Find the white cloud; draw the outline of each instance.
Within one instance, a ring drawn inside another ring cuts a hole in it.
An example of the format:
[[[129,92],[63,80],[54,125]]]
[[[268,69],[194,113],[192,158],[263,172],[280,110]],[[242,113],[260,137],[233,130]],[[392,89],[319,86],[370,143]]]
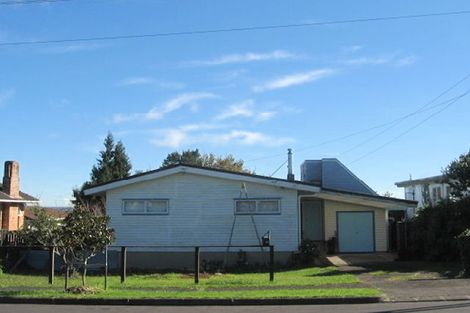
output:
[[[253,87],[253,91],[257,92],[261,92],[278,89],[290,87],[291,86],[303,84],[321,79],[332,75],[336,73],[337,71],[333,69],[326,68],[324,69],[319,69],[306,72],[298,73],[285,76],[281,77]]]
[[[391,59],[387,57],[359,57],[361,58],[356,58],[344,61],[345,64],[350,65],[376,65],[388,63],[392,60]]]
[[[15,94],[15,90],[13,89],[7,89],[5,90],[0,90],[0,108],[5,106],[8,101],[13,98]]]
[[[215,98],[217,97],[215,94],[203,92],[196,93],[184,93],[177,96],[160,105],[153,107],[149,111],[145,113],[123,114],[115,114],[113,117],[113,123],[121,123],[136,120],[141,120],[145,121],[161,119],[167,114],[177,110],[186,105],[188,105],[194,109],[194,105],[198,103],[196,102],[199,100]]]
[[[231,143],[243,145],[250,145],[273,146],[278,146],[283,145],[289,143],[293,141],[293,139],[284,137],[273,137],[260,132],[255,132],[243,130],[233,130],[229,132],[224,134],[208,136],[209,141],[215,144],[226,144]]]
[[[246,118],[251,118],[257,121],[266,121],[274,117],[278,113],[275,111],[259,111],[255,110],[255,103],[252,99],[248,99],[238,103],[233,104],[229,106],[223,111],[215,117],[215,120],[224,120],[241,117]]]
[[[145,76],[142,76],[138,77],[130,77],[123,80],[119,82],[118,86],[134,86],[151,85],[162,88],[169,89],[181,89],[185,87],[185,85],[181,83],[172,81],[164,81],[158,80],[152,77]]]
[[[401,56],[397,54],[393,55],[374,57],[360,57],[347,60],[340,62],[347,65],[380,65],[387,64],[395,66],[405,66],[414,64],[416,61],[416,57],[412,55],[405,56]]]
[[[406,66],[411,65],[415,63],[416,63],[417,58],[414,56],[410,55],[396,60],[395,65],[400,67],[402,66]]]
[[[295,141],[291,138],[283,137],[274,137],[263,133],[244,130],[232,130],[225,133],[214,133],[202,132],[192,131],[184,130],[184,126],[179,128],[163,130],[159,132],[157,137],[150,142],[156,145],[173,148],[177,148],[190,145],[204,143],[209,143],[215,145],[224,145],[231,144],[249,146],[257,145],[258,146],[280,146]]]
[[[358,51],[363,49],[365,47],[361,45],[352,45],[350,46],[344,47],[342,50],[347,53],[354,53]]]
[[[244,101],[231,105],[214,119],[219,120],[223,120],[235,117],[252,117],[255,113],[253,109],[254,103],[253,99],[249,99]]]
[[[188,62],[193,65],[204,65],[209,66],[229,64],[238,63],[244,63],[260,61],[280,60],[285,59],[295,59],[300,57],[293,53],[287,51],[281,50],[275,50],[270,52],[264,53],[259,53],[251,52],[240,54],[232,54],[224,55],[215,59],[199,61]]]

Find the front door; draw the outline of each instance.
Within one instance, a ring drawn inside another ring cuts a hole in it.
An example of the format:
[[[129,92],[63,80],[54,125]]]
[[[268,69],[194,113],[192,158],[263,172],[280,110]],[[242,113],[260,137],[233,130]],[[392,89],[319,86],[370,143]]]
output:
[[[302,239],[318,241],[324,240],[323,229],[323,208],[321,200],[303,200],[302,205]]]

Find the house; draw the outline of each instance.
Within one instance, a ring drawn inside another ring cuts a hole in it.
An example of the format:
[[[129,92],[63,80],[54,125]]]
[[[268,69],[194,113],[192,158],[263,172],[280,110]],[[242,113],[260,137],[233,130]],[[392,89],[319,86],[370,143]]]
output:
[[[415,201],[383,197],[378,195],[336,159],[322,159],[302,163],[302,181],[295,180],[292,171],[292,163],[288,164],[288,179],[283,179],[182,164],[175,165],[135,175],[122,179],[94,186],[84,190],[85,195],[103,196],[107,212],[111,219],[111,225],[116,231],[116,246],[135,246],[133,256],[128,259],[129,267],[152,267],[169,265],[191,266],[193,261],[190,247],[203,246],[203,259],[223,259],[234,262],[240,247],[228,248],[222,246],[259,245],[261,235],[271,232],[271,242],[275,247],[277,262],[287,262],[304,239],[314,240],[320,244],[335,237],[338,253],[359,253],[388,251],[387,210],[405,209],[416,205]],[[242,248],[252,260],[262,260],[265,256],[260,247]],[[168,247],[155,250],[161,253],[156,257],[152,255],[150,246]]]
[[[63,220],[67,215],[68,211],[72,210],[73,209],[69,207],[39,207],[43,210],[44,210],[47,215],[59,221]],[[33,209],[28,207],[24,209],[24,216],[25,224],[28,225],[28,222],[36,219],[37,218],[35,213]]]
[[[24,211],[27,205],[37,204],[39,200],[21,191],[20,190],[19,165],[18,161],[6,161],[4,165],[4,169],[3,184],[0,184],[0,230],[13,231],[20,229],[23,225],[24,221]]]
[[[410,200],[417,201],[418,203],[417,208],[421,208],[428,204],[434,204],[438,203],[441,199],[447,199],[450,195],[450,187],[446,180],[444,175],[439,175],[435,176],[418,179],[411,179],[404,181],[394,183],[397,187],[404,188],[404,193],[405,199]],[[415,213],[415,208],[409,208],[408,211],[408,216],[412,217]]]

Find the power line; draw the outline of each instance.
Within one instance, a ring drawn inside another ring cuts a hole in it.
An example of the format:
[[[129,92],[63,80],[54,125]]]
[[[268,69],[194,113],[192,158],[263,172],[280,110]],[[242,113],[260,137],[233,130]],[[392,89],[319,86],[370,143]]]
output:
[[[397,118],[391,121],[358,131],[349,134],[324,141],[315,145],[304,147],[296,150],[297,152],[302,151],[308,150],[326,145],[332,143],[345,140],[356,136],[365,133],[388,126],[386,129],[360,143],[352,148],[342,153],[343,154],[353,150],[367,142],[368,142],[389,130],[398,124],[402,121],[410,117],[418,114],[435,108],[452,101],[457,98],[460,99],[461,95],[447,100],[437,104],[428,108],[432,104],[443,96],[451,91],[457,87],[470,78],[470,73],[468,73],[451,86],[447,88],[434,98],[428,102],[424,104],[416,110],[407,114]],[[282,153],[256,158],[245,161],[250,162],[268,159],[273,158],[285,155]],[[462,95],[466,95],[465,93]]]
[[[419,113],[434,109],[443,105],[449,103],[466,95],[466,93],[463,93],[463,94],[439,103],[433,106],[425,108],[424,107],[420,109],[406,115],[401,118],[398,119],[390,126],[376,134],[359,143],[348,149],[342,152],[341,155],[348,153],[360,147],[378,137],[386,132],[390,130],[408,118],[413,116]]]
[[[286,161],[281,164],[269,177],[271,177],[277,173],[288,161],[287,159]]]
[[[348,165],[352,164],[359,161],[380,150],[399,139],[420,126],[435,116],[439,114],[464,97],[470,93],[470,89],[465,92],[465,93],[458,97],[453,101],[448,104],[444,107],[436,112],[430,115],[426,118],[411,127],[397,136],[395,137],[371,151],[348,163]]]
[[[359,23],[385,21],[435,17],[461,15],[470,14],[470,10],[462,10],[458,11],[443,12],[420,14],[408,15],[392,16],[369,18],[361,18],[330,21],[290,24],[269,25],[259,26],[253,26],[234,28],[227,28],[200,30],[189,31],[169,32],[142,34],[116,35],[112,36],[105,36],[89,37],[62,39],[39,40],[6,42],[0,42],[0,46],[9,46],[32,45],[45,44],[94,41],[116,40],[145,38],[168,37],[223,33],[265,30],[308,27],[334,25],[341,24]],[[40,1],[38,0],[28,0],[31,1]]]

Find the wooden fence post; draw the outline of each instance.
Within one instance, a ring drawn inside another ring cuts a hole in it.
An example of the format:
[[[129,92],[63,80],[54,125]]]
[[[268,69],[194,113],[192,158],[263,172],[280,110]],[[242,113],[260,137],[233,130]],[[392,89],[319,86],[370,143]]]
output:
[[[274,279],[274,246],[272,245],[269,246],[270,254],[270,281],[273,281]]]
[[[199,279],[200,263],[200,247],[195,247],[195,284],[197,284],[199,283]]]
[[[124,283],[126,279],[127,273],[127,247],[121,247],[121,264],[120,262],[121,268],[121,283]]]
[[[104,289],[107,290],[108,282],[108,248],[106,245],[105,250],[105,274]]]
[[[54,247],[50,247],[49,250],[49,284],[53,284],[54,283],[55,265],[55,249]]]

